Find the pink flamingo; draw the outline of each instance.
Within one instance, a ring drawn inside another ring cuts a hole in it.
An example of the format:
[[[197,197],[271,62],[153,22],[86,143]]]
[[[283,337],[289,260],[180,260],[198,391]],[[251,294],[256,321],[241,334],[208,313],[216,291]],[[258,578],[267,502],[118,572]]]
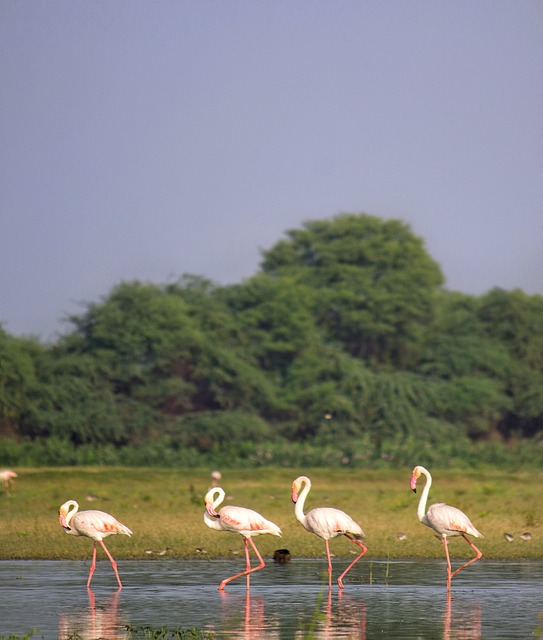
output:
[[[247,508],[235,506],[224,506],[217,512],[217,507],[224,501],[225,493],[221,487],[214,487],[207,492],[204,501],[206,509],[204,513],[204,521],[207,526],[213,529],[241,534],[244,540],[244,548],[246,559],[246,570],[223,580],[217,590],[223,590],[226,584],[239,577],[250,574],[265,567],[265,563],[251,537],[262,534],[269,534],[281,537],[282,533],[280,528],[257,512]],[[251,568],[248,545],[249,541],[259,561],[259,566]]]
[[[447,563],[447,590],[451,589],[451,579],[460,571],[482,557],[482,552],[467,538],[466,534],[479,538],[483,538],[482,534],[474,527],[467,515],[457,508],[443,503],[432,504],[426,512],[426,503],[432,482],[432,478],[428,470],[421,466],[415,466],[412,473],[410,484],[411,489],[416,493],[416,487],[417,479],[423,474],[426,478],[426,483],[419,502],[417,513],[419,520],[439,534],[443,540]],[[460,536],[465,539],[476,554],[473,558],[452,572],[447,540],[447,536]]]
[[[123,587],[118,572],[116,563],[104,543],[103,538],[113,534],[122,534],[132,536],[132,531],[109,514],[98,510],[87,510],[78,512],[79,506],[75,500],[69,500],[62,505],[59,510],[59,520],[60,524],[68,534],[79,536],[85,536],[93,539],[93,556],[87,583],[87,588],[89,588],[96,564],[96,545],[99,541],[110,561],[116,576],[119,588]]]
[[[292,500],[295,504],[295,516],[306,530],[324,539],[328,562],[329,582],[331,586],[332,572],[332,565],[328,540],[343,535],[363,550],[339,577],[337,581],[340,588],[344,589],[343,579],[348,572],[360,559],[367,552],[367,547],[359,541],[365,536],[359,524],[343,511],[329,507],[322,507],[313,509],[304,515],[304,504],[311,487],[311,480],[305,476],[300,476],[292,483]]]
[[[6,493],[9,497],[9,490],[10,482],[13,483],[13,478],[17,477],[17,473],[13,471],[7,469],[0,471],[0,479],[6,491]]]

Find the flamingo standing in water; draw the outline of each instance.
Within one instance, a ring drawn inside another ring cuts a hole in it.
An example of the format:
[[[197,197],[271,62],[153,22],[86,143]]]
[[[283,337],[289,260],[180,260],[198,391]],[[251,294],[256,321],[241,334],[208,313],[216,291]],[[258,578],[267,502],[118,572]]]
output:
[[[415,466],[412,473],[410,484],[411,489],[416,492],[417,479],[423,474],[426,478],[426,483],[419,502],[417,513],[419,520],[439,534],[443,540],[447,563],[447,590],[451,589],[451,579],[460,571],[482,557],[482,553],[467,536],[468,534],[477,538],[483,538],[482,534],[474,527],[467,515],[457,508],[443,503],[432,504],[426,512],[426,503],[432,482],[432,478],[428,470],[421,466]],[[461,536],[477,554],[473,558],[452,572],[447,540],[447,536]]]
[[[280,528],[257,512],[247,508],[235,506],[224,506],[217,513],[217,508],[224,501],[225,493],[221,487],[212,487],[207,493],[204,499],[205,506],[204,521],[207,526],[213,529],[241,534],[244,540],[244,548],[246,559],[246,570],[223,580],[217,590],[223,590],[226,584],[239,577],[247,575],[249,580],[249,574],[263,568],[265,563],[251,537],[262,534],[269,534],[281,537],[282,533]],[[259,565],[251,568],[248,541],[259,559]]]
[[[337,581],[340,588],[344,588],[343,579],[347,573],[360,559],[367,552],[367,547],[359,541],[365,536],[361,528],[348,514],[335,508],[325,507],[315,508],[304,515],[304,504],[311,487],[311,480],[305,476],[300,476],[292,483],[292,500],[295,504],[295,516],[306,530],[324,539],[328,562],[329,583],[331,586],[332,572],[332,565],[328,540],[343,535],[363,550],[339,577]]]
[[[59,510],[59,521],[66,533],[78,536],[84,536],[94,539],[93,556],[86,587],[89,588],[96,564],[96,545],[99,541],[110,561],[116,576],[119,588],[123,587],[118,572],[116,563],[104,543],[103,538],[115,534],[132,535],[132,531],[109,514],[98,510],[85,510],[78,513],[79,505],[75,500],[69,500],[62,505]]]

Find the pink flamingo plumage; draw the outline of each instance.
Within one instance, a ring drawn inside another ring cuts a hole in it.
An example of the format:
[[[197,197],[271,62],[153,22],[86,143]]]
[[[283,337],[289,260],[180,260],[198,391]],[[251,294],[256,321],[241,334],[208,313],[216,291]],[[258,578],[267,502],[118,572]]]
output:
[[[6,491],[6,493],[9,497],[9,491],[10,483],[13,483],[13,479],[17,477],[17,473],[8,469],[0,471],[0,479]]]
[[[204,522],[209,527],[216,530],[237,533],[243,536],[246,561],[246,570],[223,580],[217,589],[223,590],[226,584],[239,577],[250,574],[263,568],[265,563],[251,537],[263,534],[269,534],[281,537],[282,533],[280,528],[257,512],[247,508],[235,506],[224,506],[217,512],[218,506],[224,501],[225,493],[221,487],[214,487],[207,492],[204,500],[206,510],[204,514]],[[248,545],[249,541],[259,561],[259,565],[251,568]]]
[[[300,476],[292,483],[292,500],[295,504],[295,516],[306,530],[324,539],[328,563],[329,582],[331,585],[332,573],[332,565],[328,540],[343,535],[363,550],[339,577],[337,581],[340,588],[344,588],[343,579],[347,573],[360,559],[366,553],[367,547],[360,540],[364,537],[364,533],[359,524],[354,521],[350,516],[341,510],[329,507],[322,507],[313,509],[304,515],[304,504],[311,487],[311,480],[305,476]]]
[[[410,483],[411,488],[415,493],[417,480],[423,474],[426,478],[426,483],[419,502],[417,513],[419,520],[439,534],[443,542],[447,561],[447,590],[451,589],[451,580],[458,572],[482,557],[482,553],[471,541],[466,535],[470,535],[476,538],[483,538],[482,534],[474,527],[467,515],[457,508],[444,503],[433,503],[426,512],[426,504],[432,481],[431,473],[423,466],[416,466],[413,470]],[[461,536],[477,554],[453,572],[451,566],[447,540],[448,536]]]
[[[132,531],[109,514],[98,510],[86,510],[78,512],[79,506],[75,500],[69,500],[62,505],[59,510],[59,521],[66,533],[77,536],[85,536],[93,539],[93,556],[86,587],[89,588],[96,564],[96,545],[99,541],[110,561],[116,576],[119,588],[123,587],[118,572],[116,563],[104,543],[103,538],[115,534],[132,535]]]

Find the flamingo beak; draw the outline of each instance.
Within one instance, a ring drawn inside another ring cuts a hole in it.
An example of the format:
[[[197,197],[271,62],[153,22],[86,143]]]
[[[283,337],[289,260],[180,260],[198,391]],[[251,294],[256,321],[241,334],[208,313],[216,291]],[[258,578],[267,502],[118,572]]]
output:
[[[411,477],[410,483],[410,487],[413,492],[416,493],[416,485],[417,479],[414,474]]]
[[[219,514],[216,511],[211,503],[206,503],[206,510],[209,516],[213,517],[214,518],[220,518]]]
[[[291,495],[293,504],[294,503],[296,503],[298,499],[298,494],[294,487],[292,489],[292,493]]]

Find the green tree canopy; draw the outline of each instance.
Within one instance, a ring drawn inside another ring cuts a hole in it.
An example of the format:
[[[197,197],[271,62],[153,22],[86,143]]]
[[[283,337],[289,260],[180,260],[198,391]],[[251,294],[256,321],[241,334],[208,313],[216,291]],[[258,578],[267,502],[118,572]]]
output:
[[[340,340],[348,352],[373,364],[385,364],[401,367],[408,366],[423,337],[424,329],[432,322],[436,292],[444,280],[438,264],[427,254],[422,240],[413,234],[407,225],[397,220],[386,221],[367,215],[342,214],[333,219],[306,222],[303,229],[295,229],[287,232],[288,239],[282,240],[263,254],[262,270],[271,275],[292,277],[316,291],[314,313],[333,339]]]

